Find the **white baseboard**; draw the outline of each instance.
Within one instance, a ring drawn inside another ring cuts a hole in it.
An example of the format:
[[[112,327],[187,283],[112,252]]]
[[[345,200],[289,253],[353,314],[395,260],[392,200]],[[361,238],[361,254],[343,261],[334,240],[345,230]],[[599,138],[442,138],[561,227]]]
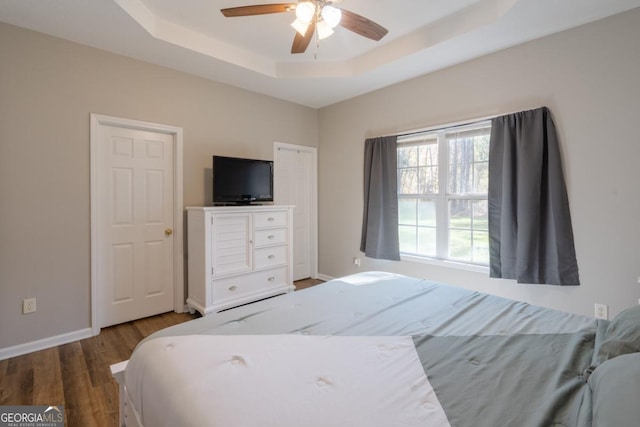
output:
[[[335,277],[330,276],[322,274],[318,274],[318,276],[317,278],[322,280],[327,281],[335,279]]]
[[[0,360],[2,360],[18,356],[68,343],[79,340],[91,337],[92,333],[91,327],[79,330],[22,344],[10,347],[0,349]]]

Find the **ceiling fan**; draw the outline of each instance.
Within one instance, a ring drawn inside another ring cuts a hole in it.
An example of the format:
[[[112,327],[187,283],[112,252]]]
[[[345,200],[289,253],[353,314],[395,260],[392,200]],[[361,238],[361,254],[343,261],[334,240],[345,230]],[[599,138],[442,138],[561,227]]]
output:
[[[344,9],[336,7],[333,4],[341,0],[302,0],[295,3],[264,4],[244,6],[221,9],[222,14],[226,17],[237,17],[279,13],[295,11],[296,19],[291,25],[296,31],[291,50],[292,54],[304,53],[308,46],[313,35],[317,34],[319,41],[333,34],[333,28],[339,25],[355,33],[367,38],[378,41],[387,34],[388,30],[376,23],[362,16]]]

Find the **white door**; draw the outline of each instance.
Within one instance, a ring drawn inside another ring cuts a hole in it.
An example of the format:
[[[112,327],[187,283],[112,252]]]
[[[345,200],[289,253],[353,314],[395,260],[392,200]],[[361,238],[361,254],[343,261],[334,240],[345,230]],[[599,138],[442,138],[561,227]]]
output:
[[[274,158],[274,200],[277,205],[294,205],[293,232],[294,239],[293,258],[293,281],[317,276],[316,265],[315,261],[317,244],[315,220],[316,216],[316,148],[276,143]]]
[[[173,170],[174,136],[170,134],[104,125],[99,127],[97,178],[99,184],[97,221],[99,233],[97,245],[98,259],[98,306],[100,328],[173,310],[174,306],[174,217]]]

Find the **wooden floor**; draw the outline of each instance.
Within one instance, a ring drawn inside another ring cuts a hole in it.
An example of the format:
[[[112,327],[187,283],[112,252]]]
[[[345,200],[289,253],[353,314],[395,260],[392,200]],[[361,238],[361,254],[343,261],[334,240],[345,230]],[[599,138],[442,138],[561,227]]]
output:
[[[317,279],[313,279],[309,278],[309,279],[300,280],[295,282],[294,284],[296,288],[296,290],[300,290],[308,288],[314,286],[318,284],[323,283],[323,280]]]
[[[118,402],[117,387],[109,372],[109,365],[129,359],[134,348],[140,340],[158,330],[193,319],[198,315],[171,312],[102,329],[100,335],[60,346],[0,361],[0,405],[64,405],[67,426],[98,427],[118,426]],[[307,279],[295,282],[297,291],[323,282],[319,280]]]
[[[117,387],[109,372],[109,365],[128,359],[139,340],[158,330],[196,317],[187,313],[181,314],[171,312],[102,329],[100,335],[60,346],[5,360],[0,362],[0,405],[64,405],[67,426],[118,426],[118,402]]]

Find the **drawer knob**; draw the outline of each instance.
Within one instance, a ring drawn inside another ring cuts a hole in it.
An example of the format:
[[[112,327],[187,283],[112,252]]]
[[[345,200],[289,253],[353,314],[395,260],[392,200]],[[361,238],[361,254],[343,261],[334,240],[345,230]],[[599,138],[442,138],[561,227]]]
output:
[[[276,237],[273,235],[269,235],[268,238],[270,240],[272,240]]]
[[[271,222],[275,221],[275,218],[274,217],[270,217],[269,216],[268,221]]]
[[[237,286],[235,285],[233,285],[228,288],[230,291],[235,291],[237,288]]]
[[[273,255],[269,255],[268,258],[270,260],[274,259],[276,257]]]
[[[269,283],[270,282],[273,282],[275,279],[276,278],[272,276],[268,278]]]

